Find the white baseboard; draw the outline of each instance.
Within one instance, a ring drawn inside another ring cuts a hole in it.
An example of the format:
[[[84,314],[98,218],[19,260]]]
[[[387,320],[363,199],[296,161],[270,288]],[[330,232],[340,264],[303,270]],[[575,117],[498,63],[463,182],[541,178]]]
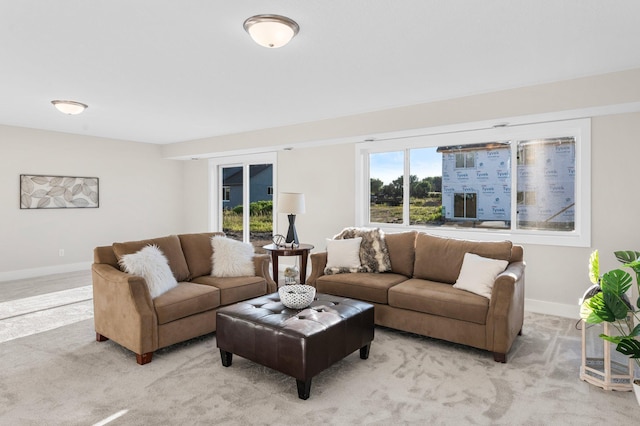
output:
[[[0,282],[6,281],[23,279],[44,276],[53,274],[71,272],[83,270],[89,270],[91,267],[91,262],[81,262],[79,263],[67,264],[36,268],[17,270],[16,271],[0,272]]]
[[[525,299],[525,310],[528,311],[538,313],[558,316],[568,318],[579,319],[579,306],[577,300],[575,305],[557,303],[531,299]]]

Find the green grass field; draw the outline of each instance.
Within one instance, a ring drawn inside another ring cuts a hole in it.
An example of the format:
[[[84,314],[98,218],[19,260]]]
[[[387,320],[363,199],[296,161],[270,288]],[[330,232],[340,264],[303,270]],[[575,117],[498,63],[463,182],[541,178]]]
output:
[[[409,208],[410,224],[425,224],[434,223],[441,224],[443,219],[442,214],[441,197],[436,198],[426,198],[420,199],[412,198]],[[371,222],[384,223],[402,223],[403,205],[391,206],[384,204],[371,204],[370,211]]]
[[[250,217],[250,232],[271,232],[273,228],[273,218],[272,214],[263,213],[265,214],[255,214]],[[236,232],[241,232],[243,228],[242,215],[231,210],[228,210],[223,212],[223,231],[227,232],[231,231]]]
[[[409,210],[410,214],[410,224],[431,224],[435,223],[440,224],[442,221],[441,197],[434,198],[412,198]],[[396,206],[391,206],[384,204],[371,204],[371,222],[382,223],[402,223],[402,205]],[[250,232],[272,232],[273,228],[273,217],[271,212],[253,214],[250,218]],[[225,210],[223,214],[223,232],[241,232],[243,227],[242,220],[242,214],[231,210]]]

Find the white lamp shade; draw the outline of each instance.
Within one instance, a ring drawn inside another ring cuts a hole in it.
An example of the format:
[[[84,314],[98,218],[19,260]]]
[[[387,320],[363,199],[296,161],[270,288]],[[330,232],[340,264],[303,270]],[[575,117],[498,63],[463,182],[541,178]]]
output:
[[[74,101],[58,100],[54,100],[50,102],[61,112],[70,115],[76,115],[82,113],[88,106],[82,103]]]
[[[257,15],[246,20],[244,24],[245,29],[256,43],[267,48],[278,48],[285,45],[297,34],[299,27],[295,22],[285,17],[277,15]]]
[[[304,194],[300,193],[292,193],[285,192],[279,193],[278,200],[278,212],[282,213],[291,214],[301,214],[305,213],[305,201]]]

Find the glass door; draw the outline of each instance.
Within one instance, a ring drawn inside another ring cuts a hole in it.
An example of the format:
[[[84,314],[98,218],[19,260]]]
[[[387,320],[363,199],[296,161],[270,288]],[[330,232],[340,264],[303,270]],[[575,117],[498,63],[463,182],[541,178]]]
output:
[[[213,230],[222,230],[230,238],[251,243],[256,249],[256,253],[264,253],[262,246],[271,243],[274,223],[273,208],[275,153],[266,155],[239,157],[212,160],[213,192],[212,226]]]

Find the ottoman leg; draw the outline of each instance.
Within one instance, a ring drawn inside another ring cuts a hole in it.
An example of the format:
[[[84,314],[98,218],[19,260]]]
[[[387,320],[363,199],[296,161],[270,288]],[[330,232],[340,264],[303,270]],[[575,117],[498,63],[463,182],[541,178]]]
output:
[[[371,342],[370,343],[360,348],[360,358],[365,360],[368,359],[370,350]]]
[[[306,400],[309,398],[310,394],[311,382],[311,378],[306,381],[296,379],[297,385],[298,395],[300,399]]]
[[[222,349],[220,349],[220,353],[223,367],[227,367],[231,366],[232,362],[232,357],[234,355],[230,352],[225,351]]]

